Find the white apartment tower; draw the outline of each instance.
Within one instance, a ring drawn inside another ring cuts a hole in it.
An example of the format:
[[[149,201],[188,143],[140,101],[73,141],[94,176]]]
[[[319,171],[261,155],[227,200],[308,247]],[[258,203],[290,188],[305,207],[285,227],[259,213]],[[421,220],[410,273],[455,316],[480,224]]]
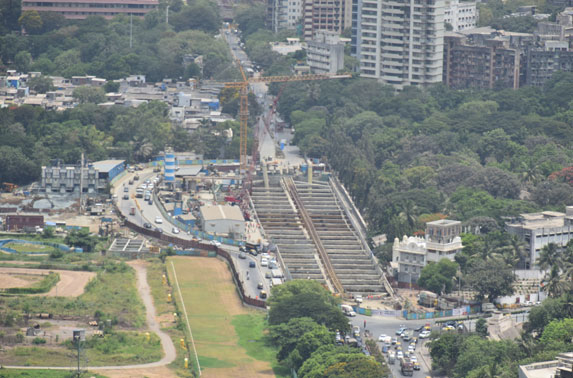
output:
[[[452,31],[455,32],[475,28],[477,21],[477,9],[476,2],[461,2],[458,0],[446,0],[445,16],[444,21],[452,26]]]
[[[444,31],[445,27],[444,20],[445,0],[362,0],[359,41],[360,61],[360,71],[362,77],[373,78],[400,89],[408,85],[425,85],[442,82],[442,78]]]
[[[285,30],[294,30],[302,23],[303,3],[304,0],[267,0],[267,23],[274,32],[279,32]]]

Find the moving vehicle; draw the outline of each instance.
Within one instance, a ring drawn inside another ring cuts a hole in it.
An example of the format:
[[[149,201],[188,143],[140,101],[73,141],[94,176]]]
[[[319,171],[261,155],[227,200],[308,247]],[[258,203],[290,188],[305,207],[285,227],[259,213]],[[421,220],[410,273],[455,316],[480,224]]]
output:
[[[257,289],[263,289],[263,283],[261,282],[260,281],[257,285]]]
[[[249,264],[249,268],[255,268],[256,266],[255,262],[254,261],[250,261]]]
[[[155,223],[162,224],[163,222],[162,218],[158,216],[155,218]]]
[[[261,260],[261,265],[262,267],[266,267],[268,264],[268,260],[264,259]]]
[[[397,337],[398,336],[401,336],[403,332],[408,328],[402,325],[396,332]]]
[[[422,339],[427,338],[429,337],[431,332],[426,330],[424,331],[419,334],[419,338]]]
[[[149,223],[147,222],[143,224],[144,228],[149,229],[151,229],[152,225]]]
[[[363,298],[362,295],[355,295],[355,301],[360,304],[361,303],[363,302]]]
[[[176,227],[173,227],[172,232],[174,234],[179,234],[180,230]]]
[[[383,342],[387,344],[390,344],[392,341],[392,337],[385,334],[381,334],[378,339],[379,342]]]
[[[400,368],[402,375],[407,376],[413,376],[414,366],[414,365],[410,360],[405,358],[401,358],[400,361]]]
[[[266,291],[262,290],[261,290],[260,294],[260,298],[262,299],[266,299],[267,297],[267,295]]]
[[[240,252],[238,257],[241,259],[246,259],[246,255],[245,252]]]
[[[353,329],[353,333],[354,337],[360,337],[360,327],[358,326],[354,326]]]
[[[344,305],[341,305],[341,308],[343,312],[346,316],[352,317],[356,316],[356,314],[351,306],[342,304]]]
[[[126,192],[126,194],[124,194],[123,199],[125,200],[129,200],[129,196]]]
[[[124,192],[127,193],[129,192],[129,189],[126,185],[124,188]]]
[[[135,215],[136,212],[135,207],[131,207],[130,210],[130,215]]]
[[[396,356],[394,352],[390,350],[388,353],[388,363],[390,364],[394,364],[395,362],[395,360]]]
[[[142,188],[137,188],[136,191],[136,198],[143,198],[143,194],[144,192]]]

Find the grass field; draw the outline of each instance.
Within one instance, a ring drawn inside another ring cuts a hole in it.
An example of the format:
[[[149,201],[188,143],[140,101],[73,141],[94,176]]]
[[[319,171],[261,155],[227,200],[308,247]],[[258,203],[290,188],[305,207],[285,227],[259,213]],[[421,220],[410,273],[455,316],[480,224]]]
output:
[[[175,286],[171,261],[173,262],[185,304],[202,371],[204,377],[258,377],[281,376],[285,373],[278,368],[275,356],[276,350],[265,342],[263,333],[265,313],[247,308],[241,304],[226,263],[218,259],[198,257],[174,257],[167,260],[170,282]],[[180,302],[179,294],[175,291],[175,299]]]
[[[47,245],[42,245],[27,243],[17,243],[13,242],[11,243],[5,244],[4,247],[13,249],[19,252],[40,252],[49,253],[56,247],[54,247]]]

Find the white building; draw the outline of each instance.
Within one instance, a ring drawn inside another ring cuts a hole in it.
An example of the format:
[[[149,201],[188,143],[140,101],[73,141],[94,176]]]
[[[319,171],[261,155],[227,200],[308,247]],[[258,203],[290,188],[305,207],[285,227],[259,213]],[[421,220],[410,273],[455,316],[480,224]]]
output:
[[[477,23],[477,9],[476,2],[461,2],[458,0],[446,1],[446,6],[444,14],[444,22],[452,26],[452,31],[456,32],[458,31],[475,28]]]
[[[440,0],[362,0],[358,41],[360,54],[359,58],[361,76],[376,79],[384,83],[392,85],[399,89],[407,85],[425,85],[442,82],[444,31],[445,27],[444,18],[445,1]]]
[[[124,171],[125,165],[123,160],[105,160],[100,162],[89,163],[82,167],[79,164],[75,165],[62,165],[58,164],[51,166],[43,166],[42,169],[40,185],[40,191],[47,192],[58,192],[62,193],[69,192],[80,192],[80,188],[83,193],[96,193],[105,190],[111,180]]]
[[[440,220],[426,223],[426,234],[425,238],[419,237],[410,237],[404,236],[402,241],[395,237],[393,248],[392,264],[396,271],[399,282],[415,282],[417,281],[424,266],[429,262],[437,262],[443,258],[447,258],[453,261],[456,254],[460,252],[463,247],[460,236],[461,230],[461,222],[450,220]]]
[[[506,223],[506,231],[516,235],[526,242],[529,255],[525,262],[526,269],[534,268],[542,248],[550,243],[554,243],[560,247],[565,247],[569,241],[573,239],[573,206],[567,206],[565,214],[560,212],[547,211],[539,213],[520,214],[518,218]]]
[[[345,44],[348,40],[339,37],[338,33],[329,31],[318,31],[312,40],[307,43],[307,62],[313,73],[336,73],[344,68],[344,48]]]
[[[301,24],[303,5],[304,0],[268,0],[267,5],[267,22],[273,31],[277,32],[285,30],[293,30],[297,28],[297,26]]]
[[[233,234],[234,239],[241,239],[245,234],[245,223],[243,215],[239,206],[219,205],[213,206],[204,206],[200,208],[202,227],[204,232],[220,235],[226,235]]]
[[[561,353],[558,355],[556,360],[539,362],[526,365],[519,365],[518,378],[535,378],[558,377],[562,377],[564,378],[573,376],[573,352],[568,352],[566,353]]]

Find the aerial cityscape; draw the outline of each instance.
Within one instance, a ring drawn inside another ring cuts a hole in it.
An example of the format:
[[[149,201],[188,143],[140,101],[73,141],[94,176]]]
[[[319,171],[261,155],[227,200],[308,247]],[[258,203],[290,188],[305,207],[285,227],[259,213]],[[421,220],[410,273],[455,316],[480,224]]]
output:
[[[150,377],[386,378],[408,376],[423,378],[573,378],[573,2],[566,0],[89,0],[1,0],[0,9],[0,377]]]

